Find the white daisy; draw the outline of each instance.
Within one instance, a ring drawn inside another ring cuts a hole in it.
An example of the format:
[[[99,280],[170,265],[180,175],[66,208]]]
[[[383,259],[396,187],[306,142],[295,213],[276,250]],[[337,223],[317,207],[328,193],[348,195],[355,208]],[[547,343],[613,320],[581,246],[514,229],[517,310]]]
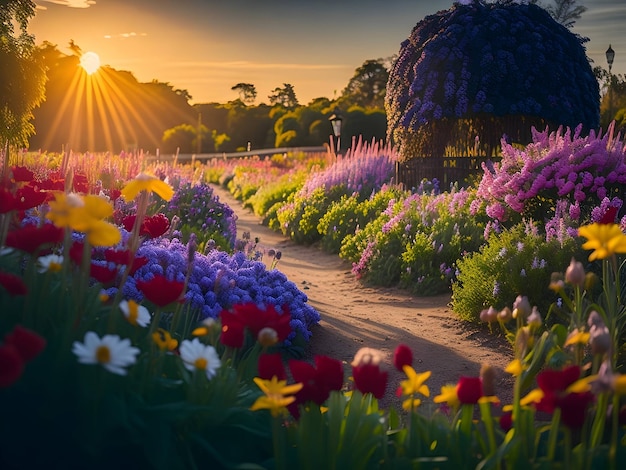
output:
[[[217,369],[222,365],[217,352],[214,347],[202,343],[197,337],[192,340],[183,340],[179,349],[181,358],[186,368],[191,371],[200,370],[204,370],[209,380],[216,375]]]
[[[40,273],[49,272],[58,272],[62,269],[63,261],[63,256],[54,254],[50,254],[48,255],[39,257],[37,260],[38,270]]]
[[[147,308],[139,304],[131,299],[130,301],[122,300],[119,305],[119,307],[122,311],[127,320],[133,325],[137,326],[146,327],[150,322],[151,316]]]
[[[126,375],[127,372],[125,368],[135,363],[137,354],[141,351],[138,348],[132,347],[129,339],[122,339],[116,335],[106,335],[101,338],[93,331],[89,331],[85,335],[83,344],[77,341],[74,341],[72,351],[77,357],[79,362],[83,364],[101,364],[104,368],[113,373],[120,375]]]

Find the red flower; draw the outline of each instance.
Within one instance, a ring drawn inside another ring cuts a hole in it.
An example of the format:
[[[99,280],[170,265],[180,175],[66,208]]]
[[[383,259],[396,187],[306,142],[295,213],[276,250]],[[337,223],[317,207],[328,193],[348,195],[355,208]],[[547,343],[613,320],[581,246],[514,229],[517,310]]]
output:
[[[123,250],[107,249],[104,253],[105,259],[110,262],[120,265],[128,265],[131,261],[131,254],[129,250]],[[135,256],[132,261],[132,265],[129,273],[132,275],[141,267],[148,263],[148,258],[140,256]]]
[[[29,185],[28,185],[18,189],[15,194],[15,201],[14,208],[17,210],[26,210],[40,205],[44,203],[48,196],[47,192],[40,191]]]
[[[83,173],[74,173],[72,181],[74,191],[79,193],[83,193],[85,194],[89,193],[89,188],[87,176]]]
[[[245,324],[240,316],[227,310],[221,310],[220,317],[222,325],[222,329],[220,337],[220,342],[226,346],[236,348],[240,348],[243,346],[245,330]]]
[[[170,222],[168,218],[163,213],[159,213],[149,217],[147,217],[144,219],[140,233],[142,235],[147,235],[152,238],[158,237],[164,234],[168,230],[170,226]]]
[[[152,216],[145,217],[139,232],[140,235],[145,235],[154,238],[161,236],[169,229],[170,225],[169,219],[163,213],[159,213]],[[136,221],[136,215],[130,215],[122,218],[122,223],[125,229],[130,232],[133,228]]]
[[[26,295],[28,291],[27,287],[23,281],[20,277],[12,273],[0,272],[0,283],[10,294],[14,296],[19,295]]]
[[[8,232],[6,239],[6,246],[12,247],[32,254],[36,252],[45,245],[50,245],[60,243],[63,239],[63,229],[57,227],[50,223],[46,223],[40,227],[33,225],[28,225],[22,228]]]
[[[352,372],[355,388],[364,394],[368,393],[372,393],[377,399],[381,399],[384,395],[388,378],[388,372],[383,370],[380,366],[382,359],[382,353],[376,349],[366,348],[361,348],[355,355],[355,357],[351,364],[352,368]]]
[[[476,404],[483,395],[482,385],[482,381],[480,377],[460,377],[456,390],[458,399],[461,404]]]
[[[181,295],[183,294],[184,282],[169,280],[164,276],[160,275],[155,275],[150,281],[137,280],[136,284],[137,287],[149,301],[160,307],[165,306],[180,299]]]
[[[397,370],[403,372],[403,366],[406,365],[412,366],[413,360],[413,353],[410,347],[404,344],[399,344],[394,352],[393,363]]]
[[[11,191],[3,187],[0,187],[0,214],[9,212],[15,209],[15,198]]]
[[[561,408],[561,420],[565,425],[571,428],[578,428],[582,426],[585,420],[587,407],[593,400],[593,396],[591,392],[587,392],[577,393],[567,392],[567,388],[580,379],[580,366],[573,365],[560,370],[546,369],[537,375],[537,384],[543,393],[543,397],[536,405],[537,410],[552,413],[555,408]]]
[[[13,384],[19,379],[23,372],[24,366],[24,361],[15,347],[10,344],[0,345],[0,388],[7,387]]]
[[[287,380],[287,376],[281,355],[278,352],[273,354],[263,354],[259,356],[258,363],[258,376],[263,379],[270,380],[275,376],[280,380]]]
[[[379,400],[384,396],[388,378],[388,373],[382,370],[378,365],[370,364],[363,364],[359,366],[353,366],[353,377],[356,388],[363,394],[370,393]]]
[[[108,266],[104,266],[92,263],[90,267],[90,276],[99,282],[106,285],[112,283],[115,279],[118,273],[117,269],[110,269]]]
[[[69,257],[76,265],[81,266],[82,262],[84,247],[84,243],[76,241],[72,243],[69,252]]]
[[[20,325],[16,325],[13,330],[13,331],[7,334],[4,339],[6,345],[11,345],[17,350],[23,361],[30,361],[42,352],[46,345],[46,340],[38,334]]]
[[[18,182],[28,182],[34,180],[34,173],[26,167],[20,166],[13,166],[11,169],[13,177],[13,181]]]
[[[512,425],[512,412],[504,412],[499,418],[499,422],[500,426],[504,432],[508,432],[511,429]]]
[[[315,356],[315,366],[303,361],[295,360],[289,360],[289,367],[295,383],[303,383],[303,387],[296,395],[296,403],[301,404],[311,401],[319,405],[323,404],[329,397],[332,390],[341,390],[344,382],[344,374],[342,362],[326,356]]]
[[[614,224],[615,222],[615,218],[618,212],[618,208],[614,206],[609,206],[604,214],[598,223],[601,224]]]
[[[233,308],[235,314],[239,316],[244,324],[251,332],[255,339],[263,328],[270,328],[276,331],[278,337],[278,341],[284,341],[291,332],[291,328],[290,323],[291,317],[288,311],[282,314],[278,313],[274,305],[269,305],[264,309],[249,301],[248,303],[236,304]]]
[[[122,224],[125,230],[129,232],[131,232],[135,223],[136,219],[136,215],[127,215],[129,216],[125,216],[122,220]]]

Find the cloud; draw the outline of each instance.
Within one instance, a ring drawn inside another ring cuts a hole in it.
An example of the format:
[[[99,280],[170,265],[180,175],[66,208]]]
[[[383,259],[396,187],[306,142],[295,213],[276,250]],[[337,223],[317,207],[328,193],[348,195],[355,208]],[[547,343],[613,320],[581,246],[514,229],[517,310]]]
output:
[[[41,0],[44,2],[50,3],[58,5],[65,6],[72,8],[84,9],[96,4],[96,0]],[[37,5],[39,9],[46,9],[46,7],[42,5],[41,6]]]
[[[147,33],[146,33],[127,32],[129,33],[123,33],[113,34],[115,35],[108,34],[103,37],[106,39],[126,39],[138,37],[143,37],[147,36]]]

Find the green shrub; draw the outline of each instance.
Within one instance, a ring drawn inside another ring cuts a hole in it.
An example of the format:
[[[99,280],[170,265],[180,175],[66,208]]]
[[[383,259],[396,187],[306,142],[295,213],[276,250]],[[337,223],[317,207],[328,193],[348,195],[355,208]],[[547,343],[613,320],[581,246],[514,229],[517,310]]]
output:
[[[340,253],[344,240],[355,233],[376,218],[387,206],[390,200],[398,197],[405,192],[398,187],[383,187],[380,191],[373,194],[367,199],[363,200],[358,194],[344,195],[337,201],[333,201],[328,208],[327,212],[321,218],[317,228],[322,237],[321,244],[326,251],[336,254]]]
[[[555,238],[548,242],[544,235],[540,235],[532,222],[523,222],[498,234],[492,233],[488,241],[479,251],[469,254],[457,262],[457,279],[452,285],[453,310],[462,320],[478,322],[480,311],[491,306],[499,310],[510,304],[519,295],[526,295],[532,304],[537,306],[542,314],[546,314],[551,303],[557,299],[549,287],[552,272],[562,272],[573,256],[582,259],[583,255],[578,239],[567,238],[560,242]]]
[[[266,216],[270,208],[277,203],[286,202],[291,194],[297,192],[303,185],[306,173],[301,172],[289,173],[282,176],[278,180],[270,182],[259,188],[255,194],[250,197],[245,201],[244,206],[251,208],[257,216]],[[266,219],[263,223],[267,223]]]

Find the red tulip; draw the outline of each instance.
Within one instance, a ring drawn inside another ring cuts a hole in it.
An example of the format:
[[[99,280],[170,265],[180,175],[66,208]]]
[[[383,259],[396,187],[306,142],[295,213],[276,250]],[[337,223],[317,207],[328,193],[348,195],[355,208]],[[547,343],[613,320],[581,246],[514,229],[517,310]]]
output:
[[[28,292],[28,288],[20,277],[12,273],[0,272],[0,283],[10,294],[14,296],[19,295],[26,295]]]
[[[395,368],[402,372],[403,370],[403,366],[406,365],[412,366],[413,360],[413,353],[410,347],[404,344],[399,344],[394,352],[393,361]]]
[[[39,227],[33,225],[29,225],[12,231],[7,234],[6,241],[6,246],[12,247],[31,254],[35,253],[45,245],[51,245],[59,243],[63,240],[64,231],[50,223],[47,223]]]
[[[482,381],[480,377],[461,377],[457,385],[457,396],[461,404],[476,404],[483,395],[482,385]]]
[[[12,331],[5,336],[5,344],[14,346],[13,347],[17,350],[23,361],[30,361],[42,352],[46,345],[46,339],[35,332],[20,325],[16,325]]]
[[[183,293],[184,286],[184,282],[169,280],[164,276],[160,275],[156,275],[148,281],[138,280],[136,282],[136,286],[144,295],[147,299],[156,305],[162,307],[174,302],[180,299]]]
[[[279,353],[274,353],[272,354],[263,354],[259,356],[258,363],[258,376],[263,379],[267,380],[271,380],[274,376],[278,378],[278,380],[287,380],[287,376],[282,357]]]
[[[0,346],[0,388],[8,387],[17,381],[22,375],[24,367],[24,362],[17,349],[13,345],[5,344]]]

